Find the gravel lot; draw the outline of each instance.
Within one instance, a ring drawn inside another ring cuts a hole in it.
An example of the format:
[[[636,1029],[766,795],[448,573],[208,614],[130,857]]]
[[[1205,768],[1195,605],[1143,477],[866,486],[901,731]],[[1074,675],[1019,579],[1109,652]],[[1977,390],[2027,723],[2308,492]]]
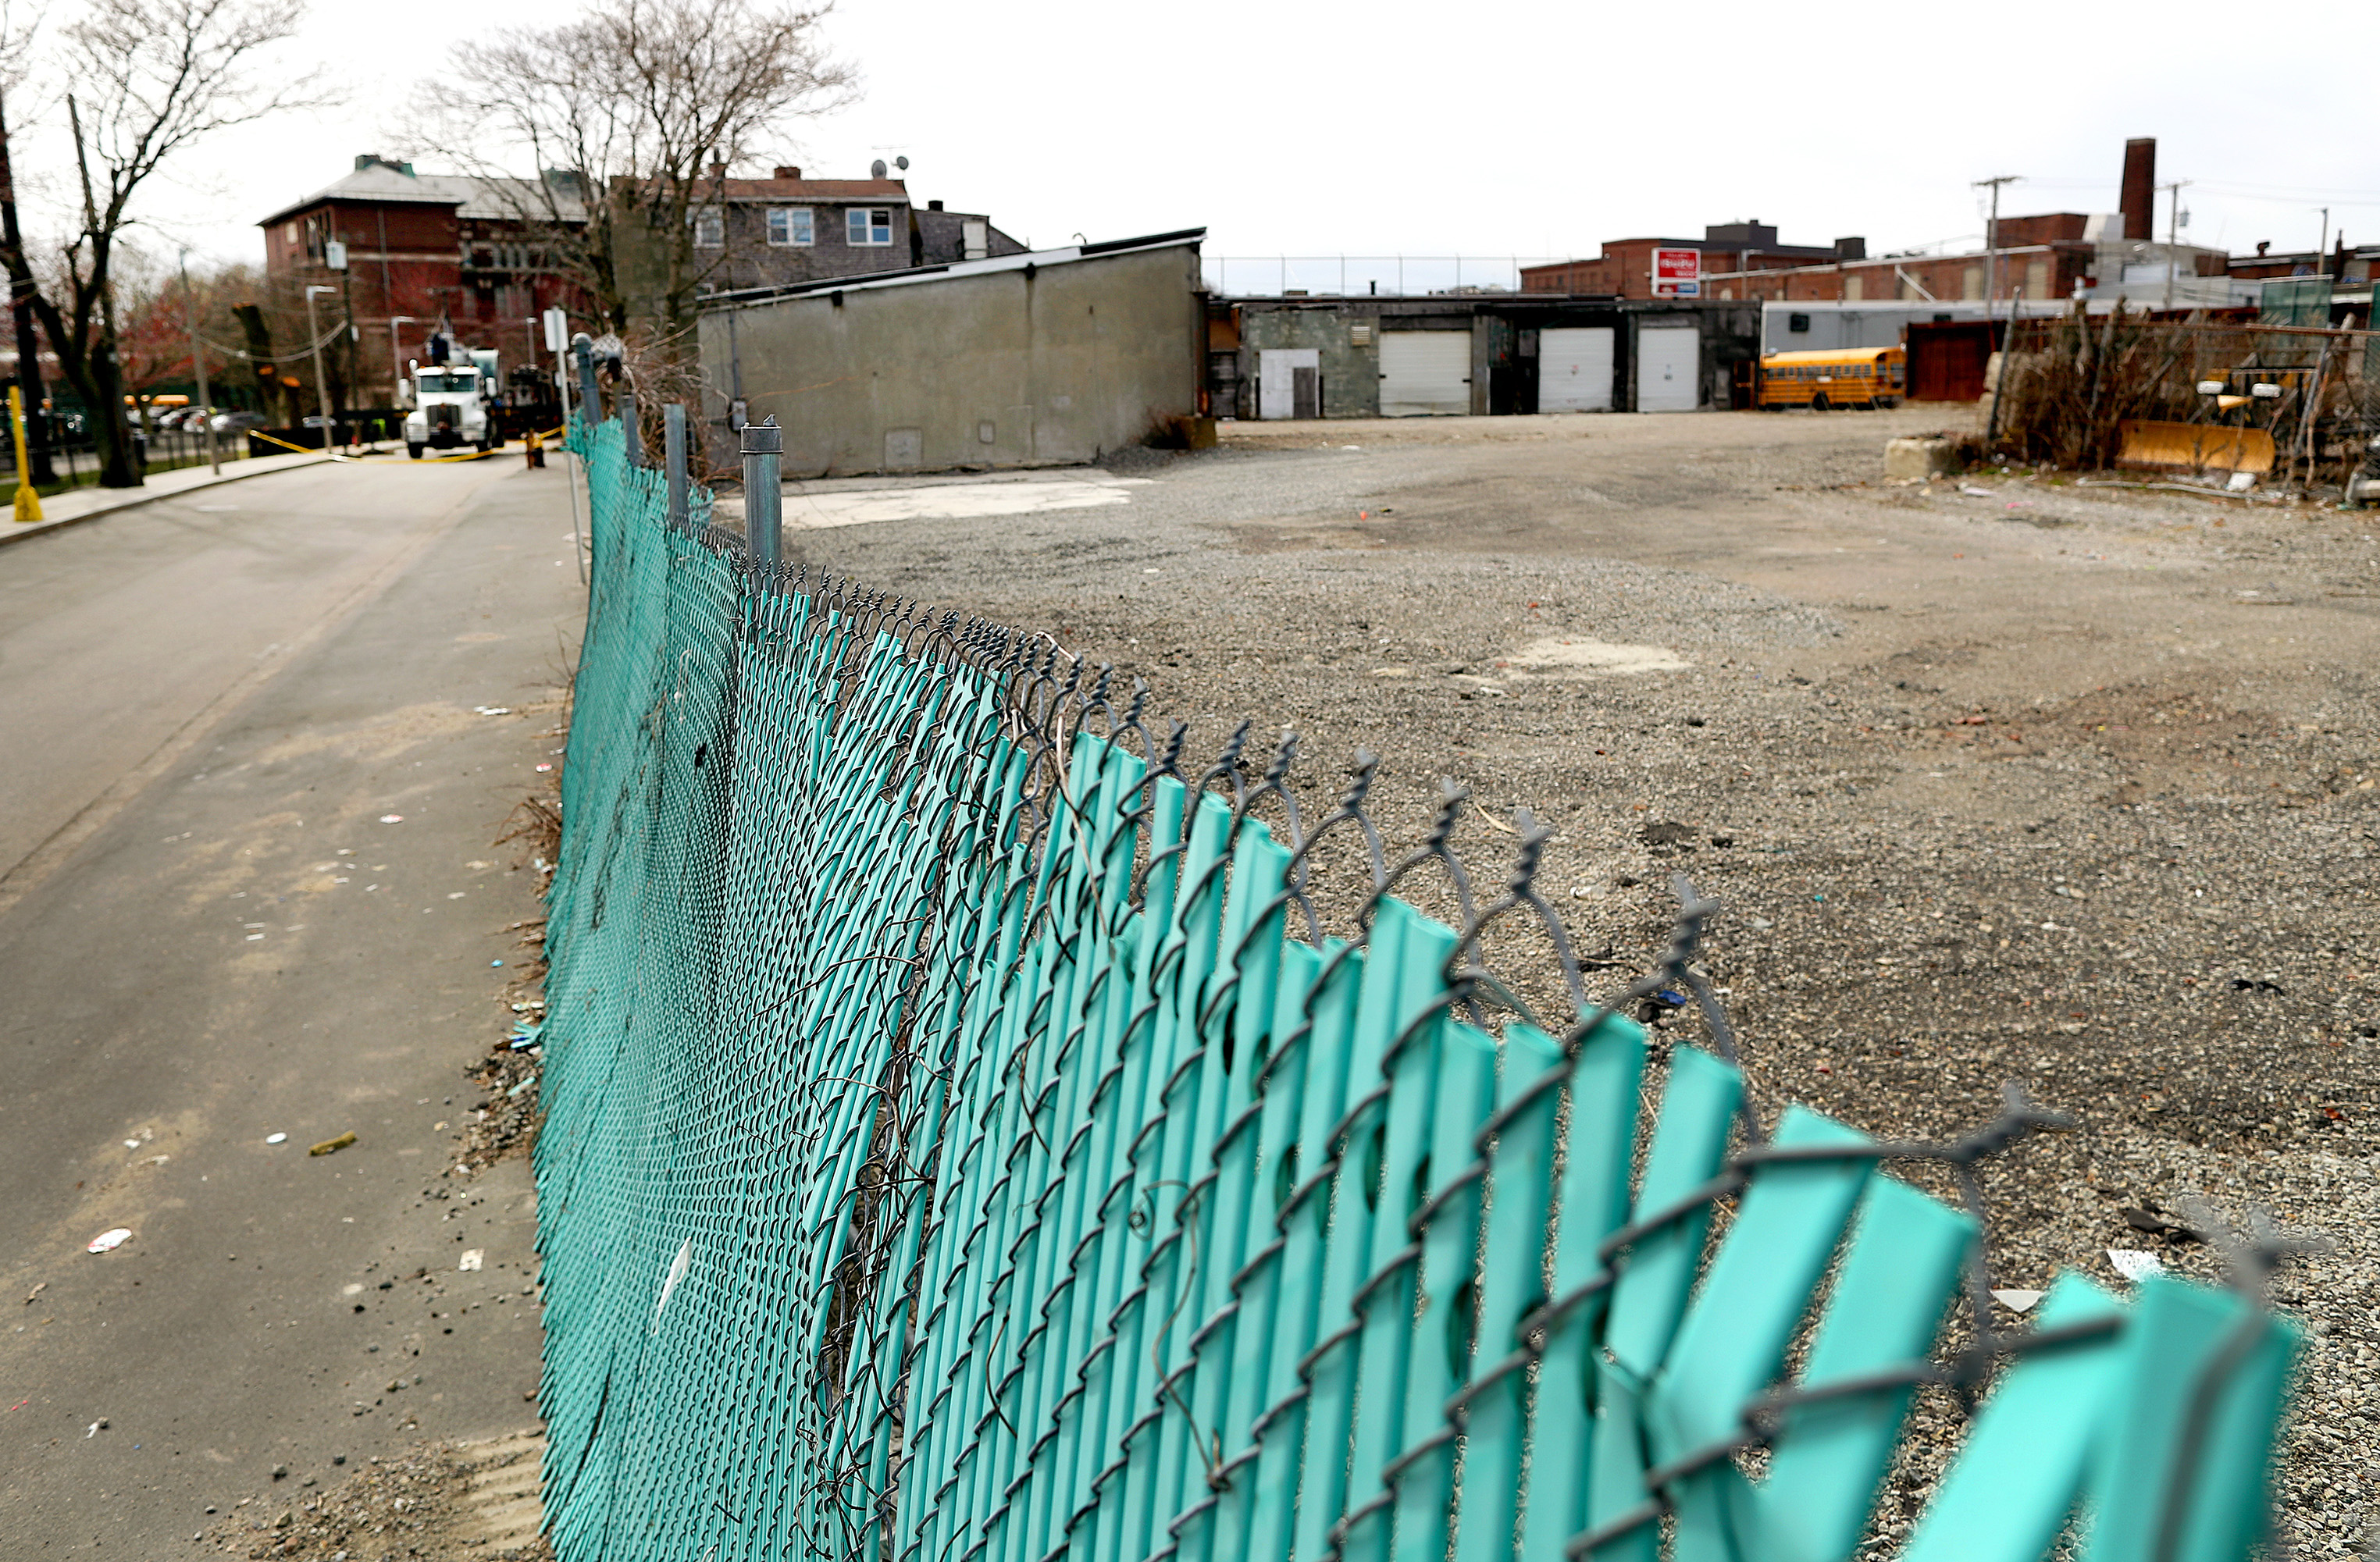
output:
[[[2301,1554],[2362,1552],[2380,1460],[2374,1181],[2380,1014],[2369,935],[2380,758],[2371,722],[2380,611],[2380,527],[2369,515],[2074,485],[2018,473],[1895,488],[1880,479],[1884,440],[1947,426],[1938,407],[1877,414],[1633,416],[1228,426],[1221,449],[1181,456],[1130,452],[1124,503],[964,518],[920,516],[789,535],[787,551],[902,592],[1056,634],[1071,650],[1150,679],[1154,711],[1193,722],[1192,752],[1209,755],[1244,714],[1259,746],[1295,727],[1310,820],[1359,745],[1387,756],[1374,810],[1395,850],[1417,840],[1441,775],[1502,818],[1524,805],[1559,831],[1544,873],[1582,948],[1637,969],[1665,934],[1675,871],[1727,903],[1706,964],[1726,987],[1759,1100],[1801,1099],[1883,1135],[1948,1134],[1992,1116],[2004,1079],[2080,1119],[2079,1131],[2034,1141],[1991,1169],[1998,1285],[2038,1289],[2067,1265],[2112,1282],[2107,1247],[2157,1251],[2171,1268],[2213,1275],[2208,1246],[2142,1231],[2120,1212],[2166,1212],[2193,1194],[2233,1215],[2252,1202],[2333,1245],[2276,1282],[2316,1338],[2283,1483],[2283,1539]],[[1495,884],[1511,838],[1475,819],[1459,835],[1475,874]]]

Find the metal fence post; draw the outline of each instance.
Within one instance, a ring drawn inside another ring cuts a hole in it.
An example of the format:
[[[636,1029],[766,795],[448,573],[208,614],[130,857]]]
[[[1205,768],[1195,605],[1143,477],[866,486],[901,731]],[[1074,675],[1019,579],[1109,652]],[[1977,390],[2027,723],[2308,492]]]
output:
[[[686,411],[684,404],[673,401],[664,406],[664,466],[667,489],[666,522],[673,528],[691,532]]]
[[[650,454],[643,446],[640,415],[636,394],[632,389],[624,389],[614,398],[615,414],[622,425],[625,454],[629,466],[650,467]]]
[[[591,339],[585,332],[574,334],[570,348],[577,365],[581,414],[590,427],[601,420],[602,405],[593,362]]]
[[[783,432],[772,414],[763,424],[746,424],[741,436],[745,491],[747,551],[757,562],[773,566],[780,563],[782,519],[781,469]]]

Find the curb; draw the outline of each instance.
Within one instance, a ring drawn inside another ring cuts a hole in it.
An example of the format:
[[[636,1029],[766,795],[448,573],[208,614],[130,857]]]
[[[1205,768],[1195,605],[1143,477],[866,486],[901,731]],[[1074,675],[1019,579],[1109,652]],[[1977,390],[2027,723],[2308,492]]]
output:
[[[221,485],[330,463],[329,455],[319,455],[310,460],[295,462],[261,470],[223,474],[157,493],[134,490],[124,499],[73,515],[26,526],[0,521],[0,547],[24,542],[89,521],[149,503],[164,502]]]

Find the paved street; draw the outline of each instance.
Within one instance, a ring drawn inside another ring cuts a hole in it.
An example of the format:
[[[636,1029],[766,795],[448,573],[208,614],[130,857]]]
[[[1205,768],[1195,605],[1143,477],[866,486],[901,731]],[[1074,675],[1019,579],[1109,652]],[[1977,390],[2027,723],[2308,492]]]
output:
[[[517,1156],[474,1179],[443,1178],[480,1096],[463,1072],[503,1034],[498,992],[526,951],[510,927],[540,914],[526,854],[492,842],[552,753],[583,599],[570,560],[563,469],[524,472],[516,460],[418,466],[400,461],[279,473],[119,514],[0,553],[0,1531],[6,1556],[178,1556],[246,1497],[293,1493],[424,1438],[491,1436],[532,1424],[540,1337],[532,1295],[534,1214],[526,1165]],[[118,1227],[133,1234],[103,1255],[85,1244]],[[307,1146],[352,1132],[355,1144],[316,1158]]]

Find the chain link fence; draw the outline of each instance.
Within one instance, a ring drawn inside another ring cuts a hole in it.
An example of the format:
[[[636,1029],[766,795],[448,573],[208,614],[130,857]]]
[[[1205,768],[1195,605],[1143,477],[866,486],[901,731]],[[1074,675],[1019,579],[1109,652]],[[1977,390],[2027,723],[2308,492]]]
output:
[[[2198,1217],[2233,1257],[2231,1290],[2151,1277],[2127,1301],[2070,1274],[2022,1321],[1994,1300],[1980,1163],[2062,1121],[2010,1091],[1975,1132],[1948,1144],[1898,1144],[1748,1097],[1724,1011],[1695,960],[1715,907],[1683,885],[1674,940],[1651,972],[1598,999],[1536,879],[1548,834],[1521,814],[1489,880],[1463,843],[1468,800],[1450,788],[1425,840],[1393,852],[1365,807],[1378,761],[1363,755],[1327,805],[1300,795],[1294,740],[1260,753],[1243,726],[1208,762],[1111,676],[1037,636],[752,559],[720,540],[700,488],[673,526],[665,475],[636,461],[621,419],[572,431],[589,470],[595,566],[564,780],[537,1170],[546,1307],[546,1516],[560,1557],[849,1562],[1842,1560],[1879,1534],[1876,1508],[1913,1395],[1946,1394],[1974,1416],[1912,1532],[1888,1531],[1914,1562],[2040,1558],[2079,1533],[2093,1562],[2236,1562],[2264,1532],[2266,1470],[2299,1337],[2261,1302],[2281,1240]]]

